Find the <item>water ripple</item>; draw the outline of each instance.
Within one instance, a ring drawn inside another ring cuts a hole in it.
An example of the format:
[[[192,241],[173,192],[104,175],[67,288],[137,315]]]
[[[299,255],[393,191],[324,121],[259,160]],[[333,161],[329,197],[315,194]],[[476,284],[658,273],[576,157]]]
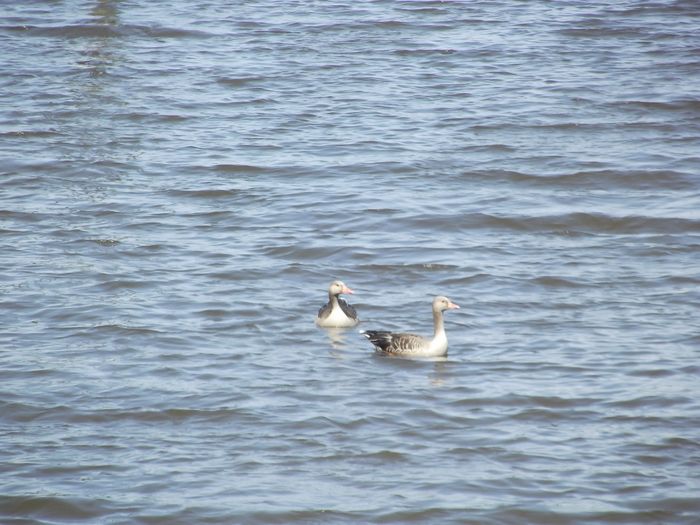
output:
[[[578,2],[330,2],[218,3],[91,2],[68,1],[48,4],[6,3],[0,28],[2,65],[0,241],[2,245],[0,388],[1,477],[0,522],[43,524],[66,522],[173,524],[265,523],[696,524],[700,488],[697,377],[700,225],[697,6],[694,2],[589,4]],[[430,300],[445,293],[462,306],[445,317],[450,354],[439,362],[378,357],[359,330],[372,327],[431,334]],[[321,330],[313,323],[332,279],[346,280],[362,322],[349,330]]]

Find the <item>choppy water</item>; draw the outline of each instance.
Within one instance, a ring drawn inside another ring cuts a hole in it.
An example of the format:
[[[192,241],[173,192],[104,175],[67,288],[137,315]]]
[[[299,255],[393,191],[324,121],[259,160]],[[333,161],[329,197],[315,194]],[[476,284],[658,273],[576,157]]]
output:
[[[700,333],[700,6],[696,1],[534,2],[498,1],[158,2],[4,2],[0,3],[0,316],[0,522],[8,524],[442,523],[477,524],[696,524],[700,518]],[[355,329],[329,334],[312,323],[333,278],[341,278],[357,291],[352,300],[367,327],[430,332],[430,297],[444,293],[463,307],[447,314],[450,357],[441,363],[378,358]]]

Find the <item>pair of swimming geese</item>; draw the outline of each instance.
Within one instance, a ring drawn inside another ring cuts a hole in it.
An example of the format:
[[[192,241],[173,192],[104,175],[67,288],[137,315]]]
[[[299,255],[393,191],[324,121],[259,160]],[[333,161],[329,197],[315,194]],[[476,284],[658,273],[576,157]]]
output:
[[[448,343],[444,327],[443,312],[450,309],[456,309],[460,307],[444,296],[436,296],[432,303],[434,327],[434,333],[432,339],[413,334],[370,330],[361,332],[374,346],[377,351],[381,353],[405,357],[441,357],[447,354]],[[353,294],[352,290],[341,281],[333,281],[328,288],[329,300],[319,311],[316,320],[318,326],[329,328],[339,328],[352,327],[360,323],[356,310],[339,296],[342,294]]]

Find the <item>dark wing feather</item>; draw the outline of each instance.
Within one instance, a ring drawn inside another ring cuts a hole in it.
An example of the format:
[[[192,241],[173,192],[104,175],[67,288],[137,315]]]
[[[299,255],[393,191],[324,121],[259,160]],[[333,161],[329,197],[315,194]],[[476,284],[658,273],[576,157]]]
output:
[[[420,351],[428,342],[426,339],[419,335],[404,333],[394,333],[386,331],[373,331],[369,330],[361,333],[380,351],[393,354],[404,355],[409,355]]]
[[[392,345],[389,351],[396,354],[409,355],[421,351],[429,342],[423,337],[419,335],[404,333],[399,334],[394,334],[392,341]]]
[[[354,307],[339,297],[338,302],[340,307],[347,317],[354,320],[357,320],[357,313]]]
[[[318,314],[318,318],[323,319],[329,316],[332,310],[332,307],[330,301],[320,308]]]
[[[363,335],[368,338],[373,345],[379,350],[384,351],[388,351],[388,349],[391,345],[393,334],[387,331],[377,331],[369,330],[362,332],[362,336]]]

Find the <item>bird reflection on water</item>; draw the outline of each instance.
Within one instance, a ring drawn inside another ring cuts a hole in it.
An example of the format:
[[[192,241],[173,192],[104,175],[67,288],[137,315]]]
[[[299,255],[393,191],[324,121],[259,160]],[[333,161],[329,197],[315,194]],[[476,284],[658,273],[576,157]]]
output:
[[[347,350],[348,346],[346,342],[348,334],[349,329],[343,328],[324,328],[332,349],[336,351]],[[333,352],[334,357],[342,358],[341,352]],[[354,333],[354,329],[350,331]]]

